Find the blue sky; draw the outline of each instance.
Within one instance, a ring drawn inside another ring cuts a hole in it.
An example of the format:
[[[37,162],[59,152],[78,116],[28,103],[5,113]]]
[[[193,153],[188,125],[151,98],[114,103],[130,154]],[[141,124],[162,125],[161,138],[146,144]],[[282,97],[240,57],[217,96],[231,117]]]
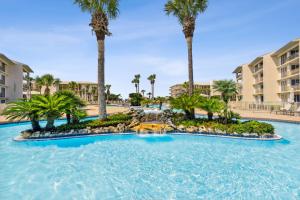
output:
[[[90,16],[86,13],[82,13],[72,0],[0,0],[0,52],[11,58],[31,65],[35,72],[34,76],[46,73],[51,73],[63,80],[88,81],[96,81],[97,61],[97,47],[96,40],[89,27]],[[209,0],[209,5],[205,14],[199,16],[194,39],[194,80],[200,82],[228,78],[233,78],[232,72],[234,68],[240,64],[246,63],[260,55],[277,49],[289,41],[300,37],[300,11],[300,0],[225,0]],[[157,74],[156,89],[156,95],[168,95],[170,85],[187,81],[187,53],[185,40],[180,27],[175,18],[166,16],[163,11],[165,0],[120,0],[120,18],[111,22],[110,27],[113,36],[106,39],[106,82],[112,85],[112,92],[121,94],[126,98],[128,93],[134,91],[134,86],[130,83],[134,75],[138,73],[142,76],[140,88],[150,91],[150,85],[146,78],[153,73]]]

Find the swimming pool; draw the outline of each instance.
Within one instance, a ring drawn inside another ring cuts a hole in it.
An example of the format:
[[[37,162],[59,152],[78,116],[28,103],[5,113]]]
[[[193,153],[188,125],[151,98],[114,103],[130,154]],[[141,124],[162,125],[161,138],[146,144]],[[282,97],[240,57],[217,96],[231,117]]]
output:
[[[273,122],[278,134],[286,139],[278,141],[254,141],[182,135],[148,136],[127,135],[111,136],[103,136],[51,141],[19,143],[13,142],[12,138],[18,135],[20,131],[29,127],[29,123],[0,125],[0,199],[81,199],[211,199],[300,199],[300,125],[284,123]]]

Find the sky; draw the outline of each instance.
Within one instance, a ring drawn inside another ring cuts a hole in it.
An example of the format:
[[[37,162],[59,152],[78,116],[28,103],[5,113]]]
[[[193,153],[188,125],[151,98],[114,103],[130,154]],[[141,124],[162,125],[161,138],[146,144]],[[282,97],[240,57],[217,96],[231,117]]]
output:
[[[78,6],[73,4],[73,0],[0,0],[0,52],[12,59],[28,64],[34,71],[34,76],[50,73],[64,81],[68,80],[79,81],[97,81],[97,46],[96,39],[88,25],[90,21],[90,14],[82,12]],[[209,0],[208,8],[205,13],[198,16],[194,39],[193,49],[194,63],[194,82],[205,82],[222,79],[234,79],[232,72],[239,65],[250,62],[260,55],[274,51],[290,41],[300,37],[300,0],[294,0],[222,0]],[[106,61],[105,65],[106,83],[112,85],[111,92],[119,94],[126,98],[130,92],[134,92],[135,88],[131,82],[135,74],[141,74],[141,88],[149,92],[151,87],[147,77],[151,74],[157,74],[155,90],[156,95],[164,96],[169,95],[169,87],[174,84],[183,82],[188,80],[186,41],[176,18],[172,16],[166,16],[164,9],[165,0],[120,0],[120,14],[118,18],[110,22],[110,29],[113,35],[106,39]]]

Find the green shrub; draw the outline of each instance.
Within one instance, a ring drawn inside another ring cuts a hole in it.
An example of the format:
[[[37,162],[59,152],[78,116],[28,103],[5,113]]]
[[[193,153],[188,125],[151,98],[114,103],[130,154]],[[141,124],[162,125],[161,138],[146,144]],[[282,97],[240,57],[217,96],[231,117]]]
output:
[[[113,115],[109,116],[108,116],[107,120],[113,120],[111,121],[118,120],[122,120],[126,121],[131,119],[131,116],[126,114],[120,113],[116,114]]]

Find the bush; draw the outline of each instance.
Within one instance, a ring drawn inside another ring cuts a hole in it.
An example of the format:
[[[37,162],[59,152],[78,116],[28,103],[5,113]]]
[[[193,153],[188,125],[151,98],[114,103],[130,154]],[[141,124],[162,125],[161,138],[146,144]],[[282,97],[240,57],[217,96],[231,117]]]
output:
[[[137,93],[132,93],[130,94],[129,94],[131,106],[141,106],[141,102],[143,98],[143,96],[141,94]]]
[[[113,115],[109,116],[108,116],[107,120],[122,120],[126,121],[131,119],[131,116],[126,114],[120,113],[116,114]]]

